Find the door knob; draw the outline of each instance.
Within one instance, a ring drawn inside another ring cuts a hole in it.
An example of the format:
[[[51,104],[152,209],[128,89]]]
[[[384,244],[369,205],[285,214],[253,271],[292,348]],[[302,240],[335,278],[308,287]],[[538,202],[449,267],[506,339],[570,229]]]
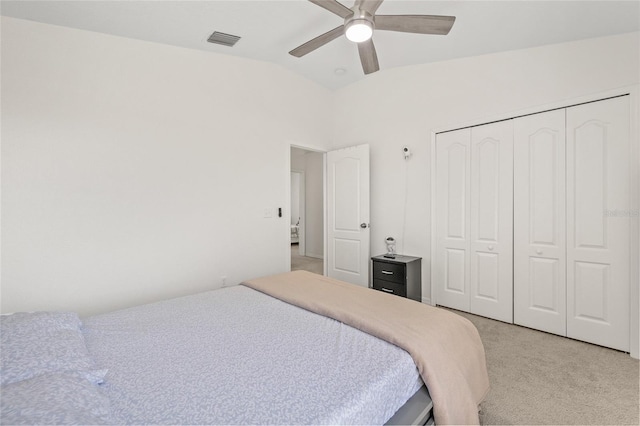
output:
[[[536,254],[540,255],[544,252],[540,249],[537,249],[536,252]]]
[[[488,250],[492,251],[494,248],[494,246],[493,245],[489,245],[488,248]]]
[[[368,224],[363,222],[363,223],[360,224],[360,227],[364,229],[365,229],[369,226]]]

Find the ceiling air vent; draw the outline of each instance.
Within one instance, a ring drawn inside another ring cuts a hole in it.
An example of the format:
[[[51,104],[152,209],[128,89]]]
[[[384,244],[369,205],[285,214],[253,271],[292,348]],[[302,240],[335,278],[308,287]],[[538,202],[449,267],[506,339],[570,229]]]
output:
[[[240,37],[215,31],[207,40],[208,42],[222,45],[232,47],[236,44]]]

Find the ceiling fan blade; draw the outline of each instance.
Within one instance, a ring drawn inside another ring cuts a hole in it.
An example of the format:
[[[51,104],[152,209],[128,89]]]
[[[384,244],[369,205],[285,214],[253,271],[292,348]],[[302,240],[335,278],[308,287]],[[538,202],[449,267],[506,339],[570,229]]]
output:
[[[315,4],[343,18],[344,19],[353,14],[353,10],[350,9],[335,0],[309,0],[310,2]]]
[[[382,30],[415,33],[426,34],[445,35],[449,33],[455,21],[455,16],[421,15],[375,15],[374,20],[376,30]]]
[[[377,10],[380,7],[381,3],[385,0],[357,0],[356,3],[357,8],[361,10],[364,10],[373,15],[374,15]]]
[[[358,43],[358,49],[361,62],[363,69],[365,74],[373,73],[379,70],[379,65],[376,51],[372,39],[370,39],[364,42]]]
[[[344,25],[341,25],[305,43],[294,49],[289,52],[292,56],[301,57],[311,52],[344,34]]]

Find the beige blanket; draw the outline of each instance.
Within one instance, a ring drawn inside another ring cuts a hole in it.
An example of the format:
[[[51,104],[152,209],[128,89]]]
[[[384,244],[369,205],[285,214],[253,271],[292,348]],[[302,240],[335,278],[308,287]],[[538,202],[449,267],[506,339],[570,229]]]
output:
[[[304,271],[296,271],[287,273],[250,280],[243,283],[244,285],[315,313],[332,318],[403,348],[411,355],[429,391],[434,404],[434,415],[436,424],[479,424],[478,406],[487,394],[489,387],[484,348],[476,328],[467,319],[445,310],[433,307],[411,300],[395,296]]]

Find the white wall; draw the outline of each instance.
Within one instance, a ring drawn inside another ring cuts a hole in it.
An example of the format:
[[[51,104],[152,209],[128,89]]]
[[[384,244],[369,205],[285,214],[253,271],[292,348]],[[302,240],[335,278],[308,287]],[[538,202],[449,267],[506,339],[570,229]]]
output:
[[[314,152],[309,152],[305,155],[306,163],[305,172],[306,208],[306,256],[318,258],[323,258],[324,250],[324,208],[323,185],[324,174],[323,169],[324,165],[322,153]]]
[[[302,172],[293,172],[293,170],[291,174],[290,187],[291,198],[290,223],[292,225],[296,225],[300,218],[300,206],[301,202],[300,198],[300,194],[301,186],[300,188]]]
[[[640,79],[639,58],[640,32],[621,35],[481,56],[431,64],[381,71],[336,92],[334,97],[333,134],[334,148],[369,142],[371,149],[371,251],[373,255],[385,252],[384,237],[393,236],[398,240],[397,249],[399,253],[423,257],[423,299],[430,297],[430,220],[430,140],[432,131],[455,127],[471,121],[583,96],[638,83]],[[406,163],[401,152],[404,145],[411,147],[413,155]],[[381,67],[385,69],[382,56]]]
[[[265,209],[290,206],[285,187],[290,178],[287,152],[291,144],[325,149],[367,143],[371,146],[371,191],[372,255],[385,252],[384,237],[395,236],[399,252],[423,257],[423,296],[430,292],[430,134],[432,130],[639,83],[640,34],[636,33],[390,70],[383,70],[333,94],[281,68],[261,62],[92,33],[2,17],[2,256],[1,310],[72,309],[87,314],[219,286],[223,274],[232,285],[245,278],[286,270],[288,253],[274,248],[288,246],[289,218],[263,218]],[[413,157],[405,163],[401,149],[405,145],[411,146]]]
[[[288,150],[292,143],[314,146],[327,145],[326,121],[330,92],[277,66],[260,62],[2,17],[2,232],[1,311],[67,309],[89,314],[221,286],[222,275],[230,285],[247,278],[286,271],[289,252],[273,249],[288,244],[289,217],[277,218],[277,207],[289,207],[286,184],[289,178]],[[272,209],[273,217],[264,219],[265,209]]]
[[[323,153],[292,147],[291,152],[291,169],[304,172],[305,190],[305,213],[304,234],[305,256],[319,258],[323,258],[324,244],[324,209],[323,186],[324,172]]]

